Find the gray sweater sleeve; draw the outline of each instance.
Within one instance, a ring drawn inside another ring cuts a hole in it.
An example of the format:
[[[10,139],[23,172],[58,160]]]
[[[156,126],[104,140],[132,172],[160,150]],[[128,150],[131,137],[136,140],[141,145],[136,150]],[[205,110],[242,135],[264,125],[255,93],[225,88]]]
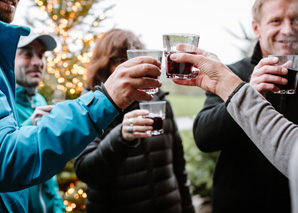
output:
[[[282,114],[278,113],[268,101],[252,87],[248,84],[246,84],[234,95],[227,107],[227,109],[233,118],[240,126],[260,150],[276,168],[280,170],[285,176],[289,177],[289,173],[288,170],[291,153],[298,138],[298,126],[284,118]],[[297,153],[298,155],[298,150],[296,147]]]

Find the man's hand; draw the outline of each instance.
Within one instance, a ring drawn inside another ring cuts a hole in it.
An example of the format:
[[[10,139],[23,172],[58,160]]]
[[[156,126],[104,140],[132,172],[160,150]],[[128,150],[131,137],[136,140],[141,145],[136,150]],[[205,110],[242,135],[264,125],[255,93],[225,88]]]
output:
[[[133,58],[119,65],[116,69],[107,80],[104,84],[105,87],[110,96],[118,107],[124,109],[131,104],[134,100],[145,100],[147,101],[152,100],[152,96],[143,91],[139,91],[138,88],[150,88],[161,87],[161,82],[156,79],[145,77],[149,75],[154,76],[160,76],[161,74],[160,68],[161,64],[156,60],[151,57],[142,56]]]
[[[268,91],[275,92],[279,91],[277,84],[279,84],[283,85],[287,84],[287,79],[283,78],[277,75],[286,75],[288,71],[287,70],[287,69],[277,65],[278,61],[278,58],[274,57],[270,57],[268,58],[263,58],[255,68],[252,74],[251,79],[249,83],[260,93],[261,93],[265,98]]]
[[[37,107],[33,113],[30,118],[33,125],[36,125],[37,122],[42,116],[50,113],[54,106],[55,105],[50,105],[46,106],[43,106]]]

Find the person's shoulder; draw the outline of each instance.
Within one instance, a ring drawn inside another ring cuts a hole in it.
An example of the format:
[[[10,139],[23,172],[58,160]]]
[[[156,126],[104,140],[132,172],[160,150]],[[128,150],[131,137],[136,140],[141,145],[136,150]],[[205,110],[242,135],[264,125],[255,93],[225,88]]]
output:
[[[34,96],[34,102],[36,107],[39,106],[44,106],[48,105],[46,100],[44,96],[38,93],[37,92]]]
[[[46,100],[43,95],[39,94],[41,93],[36,93],[35,95],[35,99],[39,100],[46,101]]]
[[[227,65],[230,69],[232,69],[244,67],[250,64],[251,64],[251,57],[248,57],[244,58],[238,61]]]
[[[242,78],[249,78],[253,70],[255,65],[251,63],[251,57],[246,57],[234,63],[227,65],[235,74]]]

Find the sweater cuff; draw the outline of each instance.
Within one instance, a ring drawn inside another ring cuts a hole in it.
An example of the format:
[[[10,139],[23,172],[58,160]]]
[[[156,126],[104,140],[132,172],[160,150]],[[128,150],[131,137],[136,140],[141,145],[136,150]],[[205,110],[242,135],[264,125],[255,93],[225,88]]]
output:
[[[107,91],[104,85],[105,84],[101,84],[101,86],[96,85],[94,88],[94,90],[98,90],[102,92],[109,100],[120,114],[122,111],[122,109],[116,105],[116,104],[110,96]]]
[[[231,94],[228,98],[225,104],[226,108],[230,102],[232,98],[242,87],[243,86],[247,83],[244,81],[243,82],[239,84],[236,88]]]

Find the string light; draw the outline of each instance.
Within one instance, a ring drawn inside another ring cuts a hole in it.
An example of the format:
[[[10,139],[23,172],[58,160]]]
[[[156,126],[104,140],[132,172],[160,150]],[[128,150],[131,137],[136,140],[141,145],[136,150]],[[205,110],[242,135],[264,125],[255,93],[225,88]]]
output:
[[[65,193],[64,194],[65,197],[69,197],[71,196],[74,198],[73,201],[70,201],[65,199],[63,202],[63,203],[66,207],[66,211],[68,212],[72,212],[74,210],[78,208],[82,210],[83,210],[86,208],[85,204],[77,203],[74,202],[77,200],[82,199],[86,199],[87,197],[87,195],[83,188],[77,188],[75,184],[76,183],[71,183],[70,182],[69,187]]]

